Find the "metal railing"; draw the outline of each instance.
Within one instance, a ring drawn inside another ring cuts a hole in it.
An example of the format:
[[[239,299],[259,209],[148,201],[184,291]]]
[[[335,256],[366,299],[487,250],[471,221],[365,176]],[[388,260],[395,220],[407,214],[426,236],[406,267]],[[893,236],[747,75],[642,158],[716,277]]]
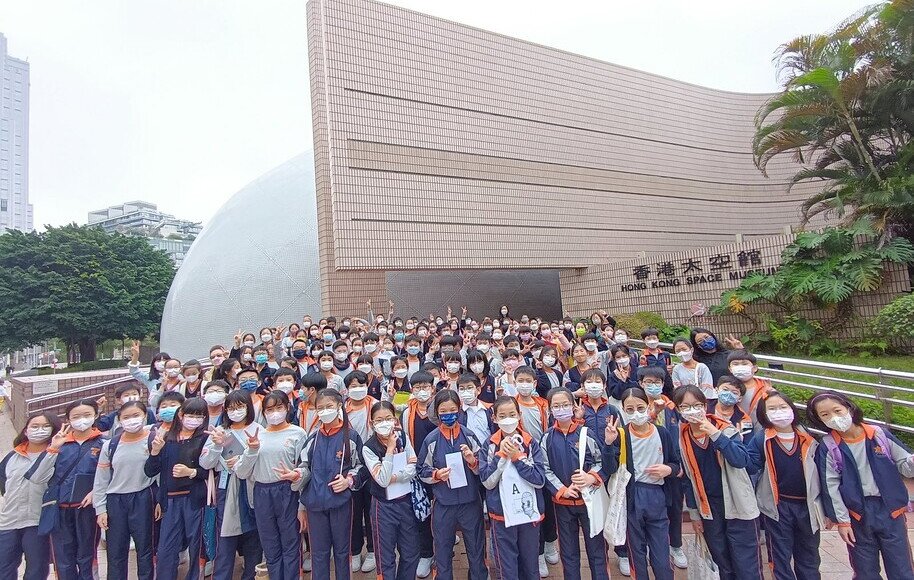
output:
[[[871,409],[864,409],[868,421],[888,427],[892,431],[914,434],[914,424],[901,424],[894,419],[895,406],[914,410],[914,373],[889,369],[868,367],[753,353],[758,360],[759,376],[768,379],[776,388],[780,386],[804,390],[814,394],[829,391],[834,391],[860,400],[876,402],[882,406],[878,417],[874,417]],[[672,350],[672,343],[661,343],[661,347],[668,351]],[[631,339],[630,342],[643,345],[643,341]],[[796,405],[805,410],[805,405],[797,400]]]

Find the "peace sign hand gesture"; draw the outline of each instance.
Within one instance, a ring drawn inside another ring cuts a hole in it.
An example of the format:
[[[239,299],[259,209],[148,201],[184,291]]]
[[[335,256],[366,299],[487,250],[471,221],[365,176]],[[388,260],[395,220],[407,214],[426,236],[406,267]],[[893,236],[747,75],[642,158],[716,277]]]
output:
[[[217,426],[211,430],[203,432],[210,436],[215,446],[224,446],[226,436],[225,432],[223,428]]]
[[[616,416],[612,416],[608,419],[604,435],[604,440],[606,445],[611,445],[615,442],[619,435],[618,430],[618,426],[619,420]]]
[[[158,428],[160,429],[155,429],[155,435],[152,441],[151,445],[150,454],[154,456],[158,455],[164,446],[165,442],[165,429]]]
[[[248,438],[248,447],[253,450],[259,450],[260,445],[259,434],[259,429],[255,428],[254,434],[249,433],[246,429],[244,432]]]
[[[54,451],[58,451],[62,445],[66,442],[68,436],[71,431],[71,428],[69,424],[62,427],[52,438],[48,449]]]

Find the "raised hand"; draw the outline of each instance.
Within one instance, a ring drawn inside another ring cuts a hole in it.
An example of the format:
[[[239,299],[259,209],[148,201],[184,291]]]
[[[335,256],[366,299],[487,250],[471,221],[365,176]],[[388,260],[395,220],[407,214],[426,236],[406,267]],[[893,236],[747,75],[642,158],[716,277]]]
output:
[[[140,341],[136,340],[133,340],[130,350],[131,354],[131,361],[136,363],[139,359],[140,351]]]
[[[260,445],[259,434],[259,429],[255,428],[253,435],[246,430],[244,432],[248,438],[248,448],[255,450],[259,450]]]
[[[286,327],[284,326],[280,326],[275,329],[273,335],[274,337],[274,341],[278,342],[282,340],[283,336],[283,332],[285,331]]]
[[[611,445],[615,442],[619,435],[618,428],[619,419],[615,416],[611,416],[607,421],[604,436],[605,445]]]
[[[154,456],[158,455],[164,446],[165,442],[165,429],[160,428],[155,430],[155,434],[151,444],[150,454]]]
[[[719,432],[719,429],[709,420],[705,417],[699,424],[699,430],[704,434],[708,436],[713,436]]]
[[[69,424],[62,427],[52,438],[49,446],[49,450],[58,451],[60,448],[66,441],[71,431],[71,428]]]
[[[740,339],[731,333],[726,336],[724,340],[725,344],[729,349],[734,350],[744,350],[744,346]]]
[[[233,337],[236,348],[240,347],[243,335],[242,331],[243,330],[239,328],[237,332]]]
[[[580,420],[584,418],[584,410],[580,400],[574,403],[574,418]],[[584,394],[586,394],[586,390],[585,392]]]
[[[217,426],[211,430],[203,431],[210,436],[214,444],[218,446],[223,446],[225,442],[226,436],[225,430],[221,427]]]

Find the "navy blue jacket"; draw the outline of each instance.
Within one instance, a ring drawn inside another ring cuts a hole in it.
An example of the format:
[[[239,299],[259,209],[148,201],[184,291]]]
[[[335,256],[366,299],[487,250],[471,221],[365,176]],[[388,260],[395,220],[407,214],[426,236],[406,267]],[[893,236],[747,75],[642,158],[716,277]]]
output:
[[[192,506],[197,509],[202,509],[206,501],[206,481],[209,471],[199,466],[199,458],[208,436],[204,432],[183,441],[167,440],[158,455],[149,455],[144,468],[145,474],[149,477],[159,476],[158,499],[163,511],[167,509],[167,500],[169,496],[182,495],[188,495]],[[196,470],[196,475],[191,478],[184,477],[176,478],[172,476],[173,467],[178,464],[183,464]]]
[[[59,484],[58,504],[62,506],[78,504],[85,498],[86,493],[76,493],[82,497],[74,497],[74,488],[83,489],[86,484],[91,492],[100,452],[104,440],[100,431],[92,428],[88,438],[81,443],[77,442],[71,432],[63,445],[59,449],[54,471],[48,486]],[[64,474],[68,474],[64,480],[59,480]],[[79,479],[79,486],[75,485]]]

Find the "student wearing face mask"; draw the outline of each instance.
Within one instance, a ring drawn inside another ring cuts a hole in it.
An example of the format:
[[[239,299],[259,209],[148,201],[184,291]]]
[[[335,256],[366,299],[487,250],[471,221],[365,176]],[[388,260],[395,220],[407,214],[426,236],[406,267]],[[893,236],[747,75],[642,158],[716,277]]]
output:
[[[58,578],[89,580],[93,579],[93,566],[99,539],[95,510],[92,505],[92,491],[100,450],[104,442],[101,432],[94,427],[99,413],[96,401],[89,399],[73,401],[66,407],[65,416],[68,422],[66,436],[51,441],[48,452],[57,454],[54,473],[48,484],[49,491],[57,502],[57,513],[56,522],[50,522],[52,529],[39,528],[40,532],[51,535],[52,557]]]
[[[222,380],[228,383],[233,389],[238,387],[238,374],[242,366],[235,358],[229,358],[224,360],[217,370],[213,374],[213,380]]]
[[[348,342],[339,340],[333,343],[332,347],[334,359],[334,370],[336,374],[345,379],[347,375],[355,369],[351,359],[351,353]]]
[[[202,367],[198,360],[190,359],[182,365],[180,374],[181,384],[178,389],[187,398],[197,397],[202,396],[204,383],[202,379]]]
[[[205,372],[203,378],[207,382],[213,380],[213,376],[217,370],[227,357],[226,350],[222,345],[213,345],[209,351],[209,356],[212,366],[212,367]]]
[[[581,378],[585,395],[581,400],[580,410],[575,412],[581,415],[576,418],[582,420],[592,433],[599,434],[605,431],[607,423],[611,420],[617,421],[622,417],[617,407],[609,404],[609,400],[606,394],[606,378],[599,369],[594,368],[584,372]]]
[[[224,411],[224,403],[229,391],[229,385],[223,381],[214,381],[207,384],[204,388],[203,400],[207,403],[208,427],[215,427],[220,421]]]
[[[290,355],[297,361],[299,376],[304,376],[313,370],[313,366],[317,360],[311,357],[307,342],[301,339],[295,339],[292,344],[290,351]]]
[[[68,435],[68,431],[61,432],[61,422],[55,414],[45,412],[29,417],[24,428],[13,441],[13,449],[0,462],[0,491],[5,499],[0,504],[0,560],[0,578],[17,578],[23,555],[25,560],[24,580],[47,580],[50,562],[50,548],[48,536],[39,534],[38,527],[44,493],[53,474],[59,453],[48,450],[53,440],[57,444],[55,448],[59,450]]]
[[[479,463],[477,456],[480,447],[478,440],[472,432],[462,427],[459,422],[461,400],[455,391],[443,390],[436,394],[433,405],[433,418],[439,426],[427,436],[421,447],[418,460],[420,479],[433,488],[433,506],[431,515],[433,534],[436,577],[442,580],[453,580],[453,553],[457,528],[462,531],[468,560],[469,580],[484,580],[489,578],[485,563],[485,539],[478,471]],[[462,469],[459,479],[452,473],[452,469]],[[454,488],[451,480],[454,476]]]
[[[375,561],[373,539],[370,533],[371,519],[371,496],[367,485],[352,494],[354,515],[352,529],[351,547],[352,553],[352,571],[371,572],[375,567]],[[378,401],[368,395],[367,376],[360,371],[355,371],[346,376],[345,383],[348,393],[345,408],[350,428],[359,435],[360,441],[368,441],[372,436],[370,416],[370,409]],[[363,544],[368,550],[363,562],[361,556]]]
[[[540,527],[545,511],[542,489],[545,483],[545,470],[543,454],[538,442],[520,428],[521,415],[518,401],[503,395],[494,402],[493,409],[498,429],[477,453],[480,480],[486,491],[486,506],[491,522],[490,528],[495,562],[501,580],[522,580],[549,575],[544,561],[538,562],[538,551],[540,540]],[[509,500],[506,506],[502,498]],[[513,502],[520,498],[519,505]]]
[[[495,429],[492,414],[492,405],[479,399],[481,388],[478,377],[467,372],[458,378],[456,391],[461,402],[461,409],[459,422],[476,436],[477,441],[487,441]]]
[[[544,340],[536,339],[533,342],[529,351],[524,357],[524,363],[528,366],[534,366],[536,361],[540,360],[545,346]]]
[[[493,403],[496,397],[496,383],[495,378],[491,375],[489,362],[485,354],[477,350],[473,349],[468,351],[466,355],[467,365],[470,372],[476,376],[479,380],[481,387],[480,393],[478,398],[482,401],[489,404]]]
[[[411,397],[400,418],[403,432],[413,449],[420,449],[425,439],[436,427],[429,415],[429,405],[435,390],[434,385],[435,381],[432,375],[424,371],[419,371],[411,378]],[[417,574],[418,578],[425,578],[430,575],[433,562],[433,547],[431,529],[431,519],[426,517],[425,521],[419,522],[420,536],[419,560]]]
[[[312,556],[312,577],[330,579],[331,556],[333,560],[336,580],[348,580],[351,576],[350,529],[339,522],[351,522],[353,518],[352,493],[363,485],[361,460],[358,451],[362,445],[362,440],[350,427],[344,410],[342,397],[339,392],[329,388],[318,392],[316,404],[321,426],[306,442],[297,469],[300,476],[293,484],[293,488],[302,490],[299,511],[300,528],[308,532]]]
[[[269,351],[267,347],[263,345],[259,345],[253,349],[253,360],[250,362],[257,371],[264,389],[271,388],[273,383],[272,377],[278,366],[275,362],[270,362],[269,357]]]
[[[97,427],[101,432],[108,432],[109,436],[113,438],[122,430],[118,418],[118,410],[103,416],[98,420]],[[123,405],[129,402],[136,401],[140,401],[140,388],[133,384],[119,385],[115,391],[115,396],[119,405]],[[152,409],[149,409],[147,413],[147,424],[152,425],[156,423],[156,416]]]
[[[745,394],[745,388],[741,381],[734,377],[725,375],[720,378],[718,382],[716,402],[711,406],[711,410],[714,415],[731,423],[739,432],[744,442],[748,442],[753,433],[753,423],[739,405]]]
[[[558,331],[558,326],[554,327],[548,323],[544,322],[540,324],[539,335],[545,346],[555,348],[557,351],[566,352],[570,350],[571,344],[562,333]]]
[[[708,367],[693,358],[693,350],[689,342],[684,339],[677,339],[673,344],[673,351],[677,361],[672,370],[671,376],[672,384],[674,389],[684,384],[692,384],[701,388],[709,402],[709,408],[713,408],[717,395],[712,376]]]
[[[682,418],[678,440],[679,453],[686,478],[686,497],[694,532],[703,534],[706,544],[722,580],[759,580],[763,578],[760,550],[760,541],[757,521],[760,514],[755,496],[754,488],[746,469],[749,464],[748,452],[737,430],[728,422],[706,413],[706,400],[702,391],[696,385],[683,385],[674,392],[672,398]]]
[[[759,402],[764,399],[772,389],[770,381],[756,376],[758,371],[756,356],[744,350],[734,350],[729,353],[727,357],[730,373],[742,382],[745,388],[745,392],[740,403],[740,407],[747,415],[754,432],[760,431],[757,422],[756,412]]]
[[[512,348],[504,350],[504,355],[503,363],[504,373],[497,379],[496,395],[500,396],[505,395],[512,396],[516,395],[514,371],[523,364],[523,359],[518,350]]]
[[[181,405],[185,399],[179,392],[170,392],[164,394],[158,403],[156,410],[156,428],[159,429],[169,430]]]
[[[615,330],[613,338],[616,345],[619,345],[626,350],[630,359],[630,364],[637,370],[639,363],[639,354],[635,349],[628,345],[629,339],[629,332],[620,328]],[[608,361],[610,365],[610,370],[614,369],[615,362],[610,358]]]
[[[501,353],[494,341],[491,332],[483,331],[477,335],[475,343],[475,348],[484,354],[489,362],[490,374],[494,377],[499,377],[504,371],[503,363]]]
[[[127,366],[130,375],[146,387],[147,391],[150,395],[150,405],[154,407],[155,403],[152,399],[153,393],[157,392],[165,370],[165,364],[171,357],[165,352],[156,353],[152,358],[148,372],[142,372],[140,369],[139,357],[140,353],[140,341],[133,340],[131,348],[131,359]]]
[[[303,428],[309,436],[313,434],[321,424],[317,414],[316,403],[317,394],[322,390],[327,387],[326,379],[321,375],[317,373],[311,373],[302,377],[300,393],[297,411],[295,414],[298,425]]]
[[[180,553],[186,546],[190,556],[186,580],[196,580],[202,576],[201,547],[204,508],[206,503],[206,482],[208,471],[200,466],[199,460],[207,439],[207,414],[206,403],[199,398],[184,400],[168,432],[161,428],[157,429],[144,468],[146,477],[159,477],[158,495],[157,500],[162,512],[161,535],[156,552],[156,580],[177,580]]]
[[[815,459],[818,443],[800,423],[792,399],[773,390],[758,406],[758,419],[764,431],[760,431],[747,446],[750,458],[750,472],[761,472],[756,488],[756,497],[761,512],[775,580],[795,580],[799,578],[814,580],[821,578],[820,571],[819,532],[824,526],[820,481]]]
[[[249,393],[255,408],[256,416],[255,421],[263,426],[265,423],[262,411],[262,403],[264,395],[260,393],[260,386],[259,375],[256,370],[251,367],[241,368],[237,373],[238,388]]]
[[[153,391],[150,391],[148,399],[150,405],[157,404],[158,400],[164,393],[171,392],[177,392],[184,395],[182,391],[183,381],[181,374],[182,365],[178,359],[170,358],[165,362],[163,374],[157,389]]]
[[[266,562],[269,578],[276,580],[296,580],[300,577],[302,558],[300,526],[297,518],[298,492],[291,487],[303,475],[296,469],[305,440],[305,430],[288,422],[291,404],[287,395],[279,390],[268,394],[263,401],[263,411],[268,426],[264,429],[248,428],[248,446],[234,467],[237,476],[252,485],[257,529]]]
[[[581,381],[582,374],[591,368],[590,361],[590,353],[584,345],[579,343],[573,346],[571,353],[575,364],[565,372],[562,383],[563,387],[569,389],[576,397],[580,397],[584,395]]]
[[[417,335],[408,335],[405,340],[404,354],[400,355],[406,359],[408,371],[408,377],[421,369],[424,358],[422,346],[422,339]]]
[[[128,561],[131,540],[133,540],[136,559],[136,577],[142,580],[150,580],[154,577],[153,556],[155,518],[159,515],[153,478],[146,475],[144,467],[149,451],[151,429],[146,426],[147,410],[144,404],[138,401],[130,401],[121,406],[118,412],[122,432],[103,444],[99,456],[92,495],[98,526],[106,531],[108,568],[107,577],[113,580],[126,580],[128,576]]]
[[[608,390],[610,404],[617,408],[621,408],[622,393],[628,389],[638,387],[638,383],[637,366],[632,365],[628,348],[623,345],[616,344],[610,348],[608,360],[612,362],[607,366],[610,370],[607,376],[608,382]]]
[[[456,390],[458,380],[461,375],[462,369],[461,355],[457,352],[449,351],[442,354],[441,360],[445,371],[444,375],[438,383],[437,387],[438,391],[447,389]]]
[[[410,486],[403,489],[392,489],[392,483],[404,484],[412,482],[416,477],[416,455],[409,441],[396,426],[395,409],[389,401],[375,403],[371,408],[371,419],[374,434],[366,442],[361,451],[365,467],[370,477],[366,486],[371,496],[372,530],[374,542],[378,555],[378,577],[382,580],[413,580],[416,576],[420,555],[419,524],[413,512]],[[404,462],[399,463],[398,453]]]
[[[730,334],[725,338],[723,343],[708,329],[696,327],[690,331],[690,339],[693,349],[693,355],[696,360],[707,365],[715,382],[722,376],[730,373],[727,358],[730,352],[727,347],[736,350],[744,350],[742,343]]]
[[[317,358],[319,371],[325,378],[329,388],[332,388],[345,395],[345,385],[342,377],[335,372],[335,356],[333,351],[325,350],[320,352]]]
[[[674,440],[666,429],[658,428],[651,422],[651,402],[645,392],[637,387],[624,390],[620,397],[625,420],[625,427],[619,426],[621,421],[612,420],[607,426],[604,433],[604,442],[617,457],[620,467],[624,465],[632,477],[626,488],[627,510],[626,544],[628,548],[628,559],[634,571],[634,578],[648,578],[648,553],[650,557],[650,567],[656,580],[673,580],[673,574],[669,553],[670,532],[667,508],[671,502],[671,492],[667,484],[667,479],[678,474],[681,469]]]
[[[534,367],[536,368],[537,378],[537,393],[540,397],[544,397],[551,389],[561,387],[563,379],[559,362],[560,357],[558,351],[552,346],[544,347],[539,360],[535,361]]]

